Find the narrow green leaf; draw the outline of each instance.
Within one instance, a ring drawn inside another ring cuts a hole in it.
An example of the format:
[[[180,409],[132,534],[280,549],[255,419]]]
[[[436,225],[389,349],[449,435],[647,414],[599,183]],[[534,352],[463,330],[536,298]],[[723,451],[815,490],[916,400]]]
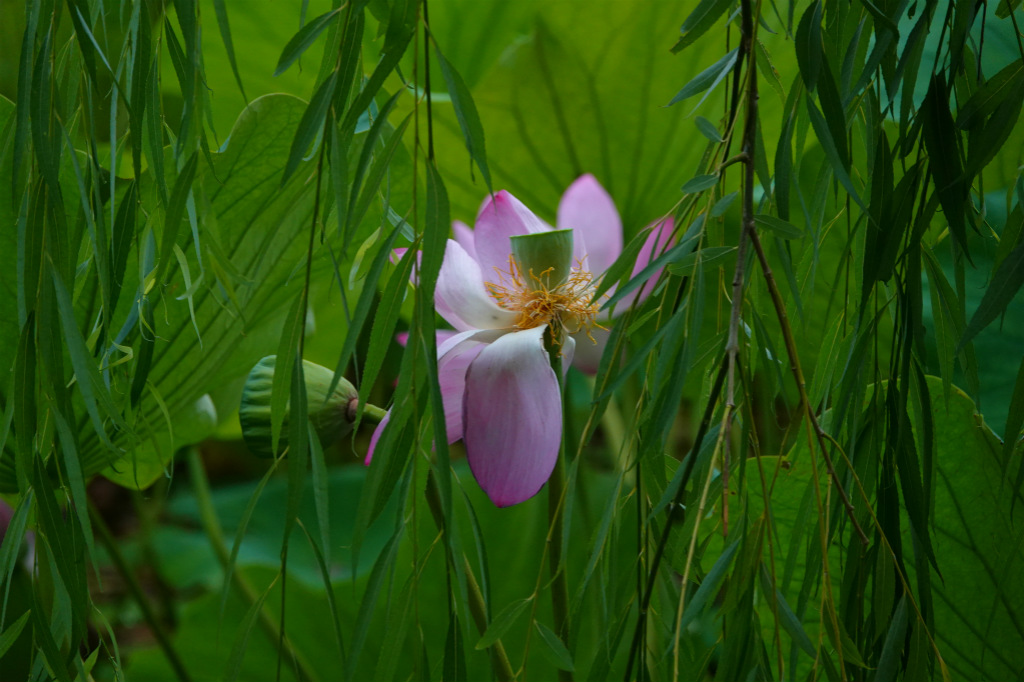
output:
[[[732,69],[738,58],[739,49],[735,48],[725,55],[714,64],[703,71],[686,84],[669,102],[666,106],[670,106],[707,90],[713,90],[716,85],[721,82]]]
[[[639,351],[630,355],[629,361],[614,375],[610,382],[606,384],[604,389],[600,395],[592,400],[593,403],[599,403],[610,397],[630,376],[646,362],[649,355],[670,329],[674,328],[673,321],[685,318],[686,306],[681,306],[672,317],[669,322],[656,331]]]
[[[708,174],[706,175],[700,175],[693,178],[686,182],[681,188],[682,194],[695,194],[715,186],[719,179],[717,175]]]
[[[487,163],[484,135],[484,131],[470,90],[460,75],[442,54],[439,48],[435,50],[449,92],[456,116],[466,142],[467,150],[479,168],[489,191],[493,191],[490,174]]]
[[[561,670],[565,670],[570,672],[574,671],[574,666],[572,655],[568,649],[558,636],[548,627],[539,621],[533,621],[544,645],[541,650],[552,663]]]
[[[273,75],[278,76],[286,70],[306,51],[319,35],[340,13],[343,7],[327,12],[311,20],[296,33],[288,42],[282,52]]]
[[[776,150],[775,159],[774,192],[778,215],[784,220],[789,220],[790,215],[790,194],[793,158],[792,141],[795,125],[797,101],[801,89],[798,82],[794,82],[786,101],[784,121]]]
[[[689,602],[685,607],[678,626],[679,630],[683,631],[703,610],[707,603],[717,595],[718,590],[724,579],[739,546],[741,538],[737,538],[724,550],[710,570]]]
[[[129,124],[132,151],[133,179],[138,183],[142,174],[143,134],[144,116],[148,101],[147,94],[151,63],[151,24],[147,17],[141,17],[143,6],[140,2],[133,6],[131,25],[133,48],[131,67],[131,88],[129,96],[130,107]]]
[[[288,159],[280,183],[283,187],[305,157],[311,145],[320,132],[324,128],[325,120],[335,94],[335,90],[338,80],[338,72],[334,70],[328,79],[324,81],[314,94],[305,111],[296,130],[291,146]]]
[[[823,114],[831,135],[832,140],[845,169],[849,172],[850,166],[850,155],[847,146],[847,130],[845,113],[841,97],[833,74],[824,51],[818,79],[818,94]]]
[[[1021,241],[1010,253],[999,266],[986,290],[978,307],[967,326],[957,348],[958,352],[983,329],[997,317],[1005,312],[1024,282],[1024,241]]]
[[[756,214],[754,217],[756,225],[771,231],[781,238],[789,240],[802,238],[805,234],[802,230],[791,223],[780,218],[766,214]]]
[[[375,151],[377,143],[388,124],[387,119],[401,93],[396,91],[385,103],[380,109],[364,140],[352,177],[348,205],[350,209],[345,218],[345,236],[342,247],[347,250],[351,234],[362,218],[362,214],[356,218],[352,209],[357,205],[363,182],[372,161],[375,157]],[[376,185],[372,191],[376,192]]]
[[[371,571],[363,596],[355,624],[351,655],[349,656],[345,670],[345,679],[351,681],[354,677],[375,609],[376,603],[397,556],[398,549],[402,535],[403,526],[398,526],[394,534],[381,551]]]
[[[856,190],[850,177],[846,170],[843,160],[835,144],[830,130],[827,123],[815,104],[808,98],[806,102],[813,129],[837,178],[857,204],[866,211],[867,209]]]
[[[725,214],[725,213],[732,204],[738,195],[738,191],[734,191],[724,196],[715,203],[712,207],[710,214],[711,217],[716,218],[720,217]]]
[[[224,0],[214,0],[214,9],[220,34],[223,42],[234,77],[244,100],[248,103],[248,99],[245,92],[237,65],[235,53],[227,11]]]
[[[887,682],[896,680],[899,672],[906,636],[906,631],[908,623],[907,604],[907,597],[904,593],[891,619],[891,624],[888,630],[873,680],[877,682]]]
[[[18,639],[25,627],[32,612],[27,610],[0,635],[0,660]]]
[[[0,622],[5,622],[8,601],[12,584],[11,578],[19,557],[24,539],[29,513],[32,509],[34,501],[34,491],[30,488],[21,493],[21,497],[11,517],[0,547],[0,585],[3,585],[3,603],[0,609]]]
[[[78,386],[87,410],[92,420],[96,433],[103,443],[112,449],[114,448],[108,437],[104,423],[104,416],[110,419],[122,430],[129,431],[115,405],[106,384],[102,379],[78,327],[70,297],[56,269],[50,266],[51,275],[56,295],[59,315],[65,343],[75,371]],[[100,414],[100,406],[104,411]]]
[[[716,126],[710,121],[702,116],[696,116],[695,123],[699,131],[710,141],[718,143],[724,141]]]
[[[465,648],[459,623],[457,612],[453,610],[450,615],[448,631],[445,644],[443,664],[443,680],[452,680],[452,682],[465,682],[467,678]]]
[[[397,226],[380,246],[372,262],[366,277],[341,350],[335,370],[335,383],[331,387],[331,392],[345,370],[355,350],[356,344],[369,313],[376,295],[378,283],[384,266],[388,259],[399,231]]]
[[[436,478],[441,499],[442,512],[446,529],[452,527],[452,485],[446,420],[443,398],[436,366],[437,350],[437,339],[435,321],[434,291],[443,259],[451,222],[447,190],[435,164],[428,162],[426,166],[427,174],[427,195],[423,243],[416,294],[417,312],[413,332],[420,331],[424,359],[422,363],[426,370],[435,435],[434,439],[437,463]],[[444,533],[452,556],[458,556],[456,537],[454,533]],[[486,567],[482,542],[478,539],[482,564]],[[486,569],[483,574],[485,594],[487,585]],[[470,506],[470,515],[475,525],[475,517]],[[410,343],[416,343],[415,338],[410,338]]]
[[[238,554],[245,536],[253,513],[266,485],[276,471],[278,460],[274,460],[273,465],[269,467],[253,491],[244,511],[239,519],[227,565],[223,571],[224,583],[221,591],[220,608],[220,613],[223,617],[226,606],[232,580],[235,573],[235,568]],[[209,516],[209,520],[203,520],[207,525],[216,522],[216,510],[200,508],[200,517]]]
[[[424,373],[415,369],[413,361],[414,353],[404,353],[400,368],[398,385],[395,393],[396,401],[388,413],[386,428],[383,428],[375,449],[372,462],[361,492],[352,541],[353,573],[367,529],[381,514],[390,500],[396,496],[404,500],[410,485],[412,469],[409,465],[416,447],[417,423],[411,423],[416,413],[425,409],[419,396],[424,396]]]
[[[1011,13],[1015,11],[1020,4],[1021,0],[1001,0],[996,10],[996,16],[1001,19],[1005,19],[1010,16]]]
[[[1015,128],[1024,104],[1024,84],[1010,93],[1010,97],[1001,102],[985,123],[972,129],[968,137],[968,152],[964,172],[965,183],[972,182],[974,177],[993,161],[1000,152],[1004,150]]]
[[[51,86],[51,32],[46,32],[34,68],[31,95],[29,102],[31,117],[32,148],[38,161],[41,175],[53,194],[59,196],[61,190],[58,176],[60,163],[59,146],[50,134],[49,120],[52,115]]]
[[[309,432],[308,436],[311,453],[311,461],[312,481],[317,523],[320,531],[321,553],[326,555],[326,561],[330,563],[330,552],[331,548],[330,533],[329,497],[328,474],[322,445],[314,426],[310,421],[308,426]]]
[[[358,120],[371,105],[387,78],[399,64],[415,32],[410,30],[394,37],[394,42],[386,42],[379,61],[370,77],[366,81],[358,95],[354,98],[344,119],[342,130],[355,130]]]
[[[135,236],[135,218],[138,210],[137,197],[137,181],[131,181],[121,201],[113,226],[113,232],[110,248],[111,252],[110,261],[110,280],[108,289],[111,297],[107,304],[108,310],[112,312],[116,309],[122,286],[128,259]]]
[[[30,487],[29,479],[32,462],[35,456],[34,440],[37,428],[36,385],[36,359],[35,314],[30,312],[21,332],[14,368],[14,412],[13,417],[15,432],[17,490],[24,495]]]
[[[731,0],[702,0],[684,22],[681,28],[681,36],[671,49],[672,53],[676,54],[690,45],[709,30],[731,4]]]
[[[303,362],[297,346],[287,357],[293,358],[290,390],[288,430],[288,491],[284,533],[282,543],[282,557],[286,559],[288,542],[298,516],[308,473],[310,453],[308,409],[308,400]]]
[[[162,100],[159,79],[159,60],[153,60],[146,90],[145,135],[148,142],[147,160],[152,171],[160,197],[165,207],[169,205],[169,198],[164,165],[163,142],[164,132],[161,105]]]
[[[66,663],[59,650],[49,623],[45,614],[50,611],[43,604],[38,590],[32,590],[31,618],[33,622],[33,632],[36,640],[36,644],[41,650],[50,670],[60,682],[72,682],[72,678],[67,668]]]
[[[506,606],[490,623],[483,635],[475,646],[475,650],[482,650],[491,646],[500,639],[505,632],[509,629],[532,601],[532,597],[514,601]]]
[[[958,144],[959,134],[954,124],[948,105],[950,92],[942,75],[934,75],[919,114],[923,117],[923,137],[929,160],[929,166],[940,202],[951,233],[962,251],[969,258],[965,216],[969,187],[964,183],[960,151]]]
[[[85,15],[89,11],[82,12],[81,0],[68,0],[68,7],[73,26],[78,38],[79,47],[88,73],[95,87],[99,87],[99,83],[96,65],[96,56],[98,55],[106,67],[108,73],[111,73],[109,63],[96,42],[89,27],[89,22]]]
[[[644,284],[662,268],[669,264],[680,260],[688,254],[696,244],[697,240],[691,237],[682,241],[654,260],[619,289],[603,304],[602,310],[610,308],[627,295]]]
[[[156,275],[154,280],[158,287],[162,287],[166,283],[165,279],[173,256],[173,248],[176,244],[180,224],[184,216],[187,200],[192,191],[192,183],[194,179],[198,163],[198,154],[193,152],[183,167],[176,180],[165,215],[164,229],[160,244],[159,259]]]
[[[329,41],[338,36],[339,42],[335,45],[328,44],[325,48],[322,68],[332,62],[337,63],[338,83],[334,96],[334,106],[336,111],[343,111],[347,103],[358,71],[360,82],[363,78],[362,71],[362,50],[365,21],[363,8],[366,0],[357,0],[357,2],[341,6],[346,9],[345,19],[339,34],[337,27],[331,27]],[[318,79],[325,79],[322,74]],[[335,50],[332,56],[331,49]]]
[[[364,369],[361,378],[359,404],[366,404],[371,389],[383,364],[384,356],[393,342],[395,327],[397,323],[405,293],[409,285],[409,278],[412,266],[416,259],[416,251],[410,248],[405,253],[390,278],[381,296],[374,319]]]
[[[723,265],[727,258],[736,251],[736,247],[705,247],[686,256],[679,261],[668,266],[667,270],[674,275],[681,276],[689,276],[693,274],[698,261],[705,270],[712,267]]]
[[[801,649],[813,659],[817,658],[817,653],[810,638],[780,590],[772,587],[770,576],[766,566],[762,564],[759,574],[761,582],[761,588],[764,594],[774,594],[781,624]]]
[[[327,603],[327,611],[330,615],[333,631],[338,649],[341,668],[344,669],[346,656],[338,610],[328,563],[320,547],[300,519],[297,523],[309,542],[318,566]],[[311,437],[311,443],[315,443],[316,439]]]
[[[143,296],[138,304],[139,310],[139,347],[138,358],[134,366],[134,370],[130,392],[130,406],[135,407],[141,398],[145,387],[152,364],[153,354],[155,343],[155,323],[151,303],[148,296]]]
[[[994,76],[981,85],[959,109],[956,121],[956,127],[962,129],[971,128],[998,108],[1002,102],[1016,100],[1019,96],[1019,91],[1024,85],[1024,61],[1018,59],[1005,67]]]
[[[820,1],[816,0],[804,11],[797,29],[795,39],[796,56],[800,71],[808,91],[813,92],[816,87],[823,54],[821,32],[822,6]]]
[[[350,225],[358,225],[366,214],[372,202],[378,195],[378,190],[389,170],[392,158],[399,147],[402,143],[404,131],[412,119],[413,114],[409,113],[391,134],[382,150],[377,151],[373,163],[368,172],[358,201],[352,203],[353,208],[350,217]]]
[[[665,487],[663,492],[657,504],[653,506],[647,516],[646,523],[651,524],[666,509],[674,503],[680,487],[686,484],[686,479],[691,476],[693,471],[702,469],[706,466],[708,459],[714,450],[717,439],[716,437],[719,427],[716,425],[709,430],[707,435],[702,443],[699,451],[695,453],[691,450],[683,461],[676,464],[672,478]],[[682,532],[682,537],[688,537],[688,529],[692,527],[691,517],[687,516],[688,521]],[[688,459],[696,454],[696,459],[690,466]],[[713,484],[721,487],[720,479]]]
[[[55,589],[53,595],[56,599],[56,608],[67,610],[63,617],[67,630],[55,633],[58,638],[69,636],[75,641],[86,635],[89,597],[81,540],[75,535],[76,524],[69,524],[59,502],[66,499],[63,494],[58,494],[53,485],[42,458],[38,457],[33,461],[32,484],[37,493],[36,502],[37,552],[53,569],[51,575]],[[53,616],[53,623],[61,622],[61,617]],[[51,666],[56,663],[47,655]]]
[[[943,381],[944,394],[948,396],[952,385],[954,362],[957,354],[956,343],[962,335],[963,316],[959,300],[946,278],[936,258],[929,248],[921,249],[928,278],[931,297],[940,375]]]
[[[250,635],[262,610],[265,600],[281,578],[279,572],[267,587],[253,603],[239,624],[232,649],[225,669],[224,678],[232,682],[238,678]]]
[[[55,405],[50,405],[50,413],[54,419],[57,432],[60,439],[64,467],[67,483],[71,493],[72,507],[78,519],[89,556],[94,559],[96,555],[94,545],[93,533],[88,511],[88,499],[86,495],[86,486],[79,457],[78,448],[75,436],[64,416],[57,410]]]
[[[780,102],[785,102],[787,98],[779,73],[774,64],[770,54],[762,41],[758,39],[755,46],[756,62],[758,68],[770,86],[779,97]]]
[[[271,393],[271,453],[275,455],[279,453],[280,437],[288,412],[289,395],[292,388],[292,379],[293,363],[288,359],[294,357],[299,346],[299,340],[304,331],[306,311],[302,309],[303,295],[301,291],[296,294],[288,313],[273,361],[273,375]],[[270,358],[264,358],[261,363],[270,363]]]
[[[29,149],[29,144],[31,124],[30,119],[30,105],[33,82],[33,60],[39,17],[42,7],[42,3],[30,3],[26,6],[24,31],[22,37],[17,86],[17,100],[18,105],[15,109],[15,129],[13,154],[12,181],[10,199],[12,203],[16,203],[23,190],[21,171],[25,156]]]

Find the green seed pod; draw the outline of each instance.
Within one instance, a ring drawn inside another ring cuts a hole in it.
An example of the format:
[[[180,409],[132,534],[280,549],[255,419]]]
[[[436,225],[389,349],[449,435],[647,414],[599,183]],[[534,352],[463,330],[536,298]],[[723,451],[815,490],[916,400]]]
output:
[[[541,279],[546,288],[553,289],[565,283],[571,271],[574,244],[572,230],[564,229],[510,237],[513,256],[527,283],[532,272],[533,276]]]
[[[303,367],[308,400],[308,416],[318,435],[322,445],[326,446],[346,436],[352,429],[358,392],[356,388],[344,378],[340,378],[333,392],[327,396],[334,374],[333,370],[304,360]],[[244,386],[239,414],[244,441],[253,454],[263,457],[273,457],[271,402],[276,356],[263,357],[251,370]],[[285,441],[288,431],[288,410],[287,406],[281,430],[281,441]],[[282,450],[287,443],[279,441],[278,450]]]

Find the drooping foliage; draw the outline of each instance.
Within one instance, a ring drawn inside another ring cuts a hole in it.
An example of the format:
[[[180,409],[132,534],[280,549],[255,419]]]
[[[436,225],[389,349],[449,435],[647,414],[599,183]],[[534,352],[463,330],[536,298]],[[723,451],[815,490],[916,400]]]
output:
[[[220,0],[29,0],[0,4],[0,518],[0,668],[13,679],[519,679],[649,679],[1006,680],[1024,677],[1024,532],[1020,523],[1024,476],[1024,178],[1024,38],[1020,2],[777,0],[622,1],[374,0],[231,4]],[[563,191],[591,173],[614,200],[625,242],[598,285],[600,312],[590,366],[563,372],[563,443],[553,478],[539,496],[504,510],[492,505],[446,433],[446,390],[436,362],[446,325],[434,297],[454,219],[472,225],[481,203],[504,188],[553,226]],[[380,405],[389,409],[370,466],[363,465]],[[261,421],[242,438],[238,406]],[[121,507],[103,505],[102,490],[123,490]]]

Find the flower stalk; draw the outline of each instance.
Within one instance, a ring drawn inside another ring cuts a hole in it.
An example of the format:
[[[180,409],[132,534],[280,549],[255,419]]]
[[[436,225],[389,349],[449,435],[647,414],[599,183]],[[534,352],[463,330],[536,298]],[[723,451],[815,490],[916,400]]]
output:
[[[558,458],[548,483],[548,508],[549,520],[548,549],[550,570],[552,575],[551,597],[555,631],[568,650],[570,629],[569,614],[569,602],[566,572],[561,553],[564,535],[565,483],[565,439],[564,430]],[[565,410],[563,373],[561,348],[554,337],[555,331],[549,327],[545,339],[553,371],[558,379],[559,393]],[[573,676],[571,671],[559,670],[559,682],[572,682]]]

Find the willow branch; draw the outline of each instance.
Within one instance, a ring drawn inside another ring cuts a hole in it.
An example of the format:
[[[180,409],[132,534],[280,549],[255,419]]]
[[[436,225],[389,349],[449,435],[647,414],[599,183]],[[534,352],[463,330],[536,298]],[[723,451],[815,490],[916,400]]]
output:
[[[138,605],[143,617],[165,655],[178,680],[182,682],[191,682],[191,678],[182,660],[173,646],[168,635],[153,610],[136,577],[127,564],[115,540],[105,522],[92,503],[89,502],[89,512],[93,526],[98,532],[99,538],[133,598]]]
[[[466,578],[470,612],[481,636],[486,632],[488,625],[487,610],[483,595],[468,559],[463,555],[464,571]],[[495,676],[501,682],[512,682],[515,677],[509,659],[500,638],[489,647]],[[433,472],[429,472],[426,487],[426,497],[430,511],[439,530],[443,533],[447,532],[439,490]]]
[[[781,328],[790,362],[806,417],[813,430],[830,476],[834,482],[843,505],[849,518],[863,545],[868,545],[869,541],[863,530],[856,519],[855,510],[839,478],[827,449],[827,436],[819,422],[807,395],[806,384],[797,352],[795,341],[781,295],[764,251],[756,232],[751,234],[751,239],[765,278]]]
[[[207,477],[197,449],[190,447],[188,456],[190,473],[203,527],[216,557],[225,572],[232,570],[230,555],[214,508]],[[314,679],[318,677],[311,663],[293,644],[287,635],[283,635],[277,621],[272,617],[264,604],[257,620],[272,642],[280,642],[280,646],[297,663],[304,679]],[[242,573],[236,573],[232,582],[248,609],[259,600],[259,593]]]

